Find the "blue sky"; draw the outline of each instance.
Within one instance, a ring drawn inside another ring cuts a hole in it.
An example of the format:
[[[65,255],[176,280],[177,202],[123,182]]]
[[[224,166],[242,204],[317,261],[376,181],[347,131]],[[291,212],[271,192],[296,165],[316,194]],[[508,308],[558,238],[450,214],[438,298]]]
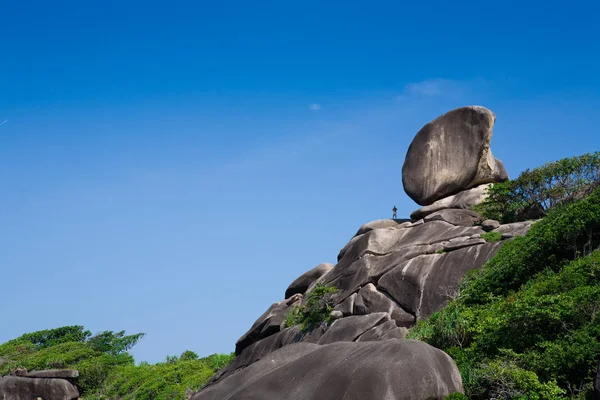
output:
[[[403,217],[418,207],[402,192],[401,168],[408,145],[420,127],[443,112],[475,103],[492,109],[498,117],[491,149],[513,177],[524,169],[564,157],[600,150],[599,5],[591,1],[525,2],[365,2],[353,1],[253,2],[21,1],[2,3],[0,18],[0,173],[0,278],[4,303],[0,310],[0,343],[26,332],[79,323],[94,331],[109,330],[148,333],[133,351],[137,360],[155,362],[188,349],[202,355],[233,351],[235,342],[271,303],[281,300],[287,285],[303,272],[322,262],[334,262],[338,252],[364,222],[389,217],[395,204]]]

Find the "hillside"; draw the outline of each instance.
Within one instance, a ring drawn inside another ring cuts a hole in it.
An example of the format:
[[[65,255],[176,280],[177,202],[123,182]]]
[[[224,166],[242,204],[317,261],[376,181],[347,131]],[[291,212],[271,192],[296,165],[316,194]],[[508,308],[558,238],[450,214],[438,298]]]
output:
[[[12,375],[0,379],[0,395],[8,391],[12,383],[34,388],[35,372],[50,369],[75,369],[80,376],[55,380],[70,385],[86,399],[113,399],[274,400],[453,399],[600,400],[600,152],[550,162],[510,180],[502,162],[493,156],[490,147],[495,115],[484,107],[472,106],[450,111],[422,127],[409,147],[403,168],[403,183],[407,194],[421,206],[409,218],[378,220],[363,224],[340,251],[336,265],[323,263],[307,271],[282,290],[283,299],[271,305],[235,344],[235,354],[199,358],[191,350],[156,365],[136,364],[128,352],[144,335],[109,331],[94,335],[78,326],[31,333],[0,345],[0,375]],[[60,398],[75,399],[71,393]]]

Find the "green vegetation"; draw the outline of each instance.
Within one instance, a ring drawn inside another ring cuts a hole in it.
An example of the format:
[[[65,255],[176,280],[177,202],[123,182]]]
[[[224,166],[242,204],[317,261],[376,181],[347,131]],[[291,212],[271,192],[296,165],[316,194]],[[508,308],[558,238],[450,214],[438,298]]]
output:
[[[311,331],[315,328],[324,323],[328,324],[332,321],[330,314],[333,309],[332,297],[338,290],[336,287],[317,284],[311,292],[307,295],[305,304],[294,307],[286,316],[286,326],[292,326],[299,325],[302,331],[306,333]]]
[[[585,198],[552,209],[544,219],[534,224],[526,236],[518,237],[504,245],[495,256],[480,270],[472,272],[462,281],[460,295],[446,307],[412,329],[410,336],[427,342],[445,351],[454,358],[461,372],[466,393],[471,399],[587,399],[591,397],[592,383],[600,356],[600,226],[600,187]]]
[[[576,157],[562,159],[531,170],[526,170],[515,180],[494,184],[488,191],[489,195],[487,200],[473,208],[486,218],[493,219],[506,223],[536,218],[546,214],[549,210],[557,206],[565,205],[589,195],[594,189],[600,185],[600,152],[595,152]]]
[[[233,355],[214,354],[208,357],[199,359],[196,353],[187,350],[180,357],[174,356],[167,357],[165,362],[152,365],[145,363],[136,366],[133,358],[128,352],[145,334],[125,335],[124,331],[118,332],[106,331],[93,335],[81,326],[67,326],[60,328],[40,331],[24,335],[0,345],[0,357],[10,361],[0,366],[0,376],[9,374],[19,367],[25,368],[31,371],[55,368],[66,368],[79,370],[81,376],[75,381],[84,400],[94,400],[118,398],[125,400],[168,399],[183,399],[187,388],[196,390],[203,386],[214,373],[227,365],[233,359]]]
[[[501,240],[502,238],[502,234],[499,232],[490,231],[480,235],[482,239],[486,240],[488,242],[497,242]]]

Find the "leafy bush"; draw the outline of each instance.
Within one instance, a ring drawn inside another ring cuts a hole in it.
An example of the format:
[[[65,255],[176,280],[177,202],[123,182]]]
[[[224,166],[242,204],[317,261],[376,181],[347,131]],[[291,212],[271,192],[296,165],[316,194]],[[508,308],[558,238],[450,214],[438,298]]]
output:
[[[505,223],[540,217],[556,206],[565,205],[582,198],[589,194],[600,185],[600,152],[595,152],[576,157],[562,159],[531,170],[525,170],[516,180],[493,184],[488,190],[488,198],[473,209],[487,218],[498,220]]]
[[[410,336],[427,342],[445,351],[453,357],[460,369],[466,393],[472,399],[507,398],[540,399],[585,398],[590,395],[600,353],[600,248],[600,237],[594,232],[600,232],[600,187],[586,198],[551,211],[545,219],[534,224],[526,236],[509,241],[481,270],[472,273],[461,283],[462,289],[457,298],[427,320],[419,322],[411,331]]]
[[[457,392],[445,397],[444,400],[468,400],[468,397],[465,395],[459,392]]]
[[[322,324],[331,322],[331,318],[330,314],[333,309],[332,297],[338,290],[336,287],[317,284],[307,296],[304,304],[294,307],[286,316],[286,326],[292,326],[299,325],[302,331],[306,333],[311,331],[316,327]]]
[[[130,399],[148,400],[153,399],[184,399],[186,389],[191,388],[196,390],[203,386],[214,373],[231,362],[233,354],[216,354],[199,359],[197,353],[187,350],[179,357],[175,356],[168,358],[168,362],[152,365],[145,363],[135,366],[134,359],[128,352],[144,334],[125,335],[124,331],[117,332],[105,331],[93,336],[81,326],[69,326],[26,334],[0,345],[0,357],[10,361],[0,366],[0,376],[9,374],[19,367],[23,367],[29,370],[39,370],[55,368],[66,368],[78,370],[80,374],[75,383],[85,400]]]
[[[600,188],[584,199],[551,211],[546,218],[533,224],[526,236],[515,238],[501,248],[493,259],[489,261],[483,269],[472,271],[468,275],[462,291],[465,301],[472,303],[482,302],[491,296],[506,295],[510,290],[515,291],[535,274],[548,269],[555,271],[561,268],[564,264],[580,255],[587,255],[600,244]]]
[[[483,234],[481,234],[481,238],[482,238],[488,242],[497,242],[501,240],[502,238],[502,234],[499,232],[490,231]]]

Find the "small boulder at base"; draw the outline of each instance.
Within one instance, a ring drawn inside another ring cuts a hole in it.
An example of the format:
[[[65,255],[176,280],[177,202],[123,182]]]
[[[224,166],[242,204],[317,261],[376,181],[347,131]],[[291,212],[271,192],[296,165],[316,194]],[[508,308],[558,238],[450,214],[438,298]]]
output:
[[[31,371],[26,374],[27,377],[40,378],[57,378],[70,379],[79,377],[79,372],[77,370],[63,369],[55,369],[51,370]]]
[[[486,231],[491,231],[498,228],[500,225],[499,221],[488,219],[484,221],[483,221],[481,225],[482,229]]]
[[[333,269],[333,265],[329,263],[322,263],[317,266],[309,271],[303,274],[291,283],[284,294],[286,299],[290,297],[295,294],[304,294],[307,290],[311,284],[324,275],[332,269]]]
[[[454,392],[463,392],[461,377],[454,361],[444,352],[418,340],[391,339],[382,341],[350,342],[339,342],[302,350],[308,352],[297,358],[290,357],[288,362],[278,356],[280,352],[295,353],[293,346],[283,348],[232,376],[195,394],[192,400],[272,400],[276,399],[297,400],[346,400],[389,399],[400,400],[407,399],[442,399]]]
[[[0,399],[13,400],[31,400],[40,397],[46,400],[73,400],[79,398],[79,393],[75,386],[65,379],[45,378],[37,378],[10,376],[0,377]]]
[[[495,116],[490,110],[479,106],[469,106],[452,110],[427,124],[417,133],[408,149],[402,170],[402,178],[405,191],[419,205],[428,205],[443,198],[482,184],[505,181],[508,177],[503,164],[491,154],[490,145]]]

